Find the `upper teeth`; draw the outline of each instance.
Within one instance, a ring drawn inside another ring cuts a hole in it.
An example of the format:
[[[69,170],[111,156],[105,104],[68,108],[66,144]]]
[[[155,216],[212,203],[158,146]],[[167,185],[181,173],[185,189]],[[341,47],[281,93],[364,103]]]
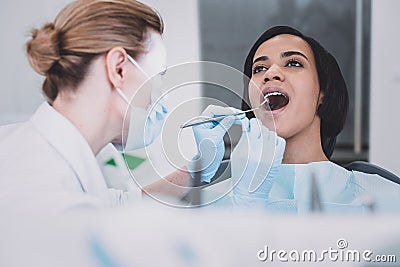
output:
[[[267,93],[264,98],[265,98],[276,95],[281,95],[285,97],[286,99],[286,95],[283,94],[279,92],[269,92],[271,93]]]

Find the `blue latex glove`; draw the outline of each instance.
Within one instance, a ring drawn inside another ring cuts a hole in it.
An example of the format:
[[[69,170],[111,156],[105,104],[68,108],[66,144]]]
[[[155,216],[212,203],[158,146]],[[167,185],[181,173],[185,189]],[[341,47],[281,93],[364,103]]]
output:
[[[201,181],[210,182],[211,179],[215,174],[219,167],[224,155],[225,149],[223,138],[228,129],[235,123],[240,124],[240,121],[245,118],[245,114],[234,116],[229,116],[219,121],[213,122],[209,122],[198,125],[192,127],[198,151],[196,155],[189,163],[187,167],[192,178],[194,178],[196,172],[201,170]],[[212,117],[240,112],[241,110],[230,107],[225,107],[210,105],[203,112],[200,116],[208,117]]]
[[[243,133],[237,145],[234,149],[231,155],[232,177],[234,183],[233,194],[233,202],[234,206],[247,207],[265,207],[272,187],[280,168],[285,148],[286,143],[284,139],[280,137],[274,132],[265,127],[258,119],[254,118],[248,121],[243,120],[242,127]]]

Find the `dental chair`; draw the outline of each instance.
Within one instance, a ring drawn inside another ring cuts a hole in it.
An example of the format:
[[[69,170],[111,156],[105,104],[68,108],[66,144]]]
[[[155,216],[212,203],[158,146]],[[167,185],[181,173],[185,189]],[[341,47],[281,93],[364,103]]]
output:
[[[371,174],[376,174],[384,178],[400,185],[400,177],[383,168],[368,162],[364,161],[355,161],[343,166],[343,167],[350,171],[356,171]],[[336,143],[336,138],[332,138],[332,139],[327,140],[327,142],[325,143],[323,148],[329,158],[333,153]]]
[[[376,174],[391,181],[400,185],[400,177],[383,168],[368,162],[362,161],[355,161],[343,166],[348,170],[353,171],[357,171],[366,173],[371,174]]]

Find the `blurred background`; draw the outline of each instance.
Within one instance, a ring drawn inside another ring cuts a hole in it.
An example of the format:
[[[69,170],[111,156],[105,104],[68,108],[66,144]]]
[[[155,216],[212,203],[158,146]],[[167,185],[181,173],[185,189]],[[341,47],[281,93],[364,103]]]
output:
[[[143,1],[156,8],[163,17],[165,24],[164,38],[167,48],[169,66],[191,61],[205,60],[219,62],[242,71],[244,60],[251,46],[262,32],[274,25],[290,25],[315,38],[335,56],[339,63],[347,83],[350,95],[350,106],[348,119],[345,128],[338,138],[332,160],[340,164],[344,164],[356,160],[365,160],[379,165],[395,173],[400,174],[400,166],[397,162],[397,150],[400,146],[398,135],[400,131],[397,115],[397,98],[400,94],[400,55],[397,51],[400,40],[397,17],[400,9],[400,1],[396,0],[251,0],[247,1],[235,0],[148,0]],[[0,53],[0,73],[2,81],[0,92],[0,125],[28,119],[43,100],[41,89],[42,77],[34,73],[27,61],[24,48],[30,29],[41,26],[46,21],[53,20],[58,11],[70,1],[64,0],[8,0],[1,3],[0,18],[0,33],[2,37]],[[216,90],[215,86],[202,85],[171,100],[176,104],[189,97],[204,96],[217,99],[235,107],[240,107],[240,97],[244,88],[237,88],[236,94],[229,93],[225,90]],[[199,114],[208,103],[204,102],[192,107]]]

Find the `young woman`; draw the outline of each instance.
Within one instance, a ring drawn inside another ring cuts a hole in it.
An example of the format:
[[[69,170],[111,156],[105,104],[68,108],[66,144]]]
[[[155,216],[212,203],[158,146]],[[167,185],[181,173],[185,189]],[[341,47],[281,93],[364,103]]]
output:
[[[240,206],[262,206],[271,210],[286,211],[297,211],[308,210],[311,204],[312,176],[316,181],[316,186],[319,190],[323,209],[330,211],[362,211],[373,204],[379,210],[400,210],[400,187],[376,175],[369,175],[358,172],[351,172],[329,161],[336,136],[341,132],[346,118],[348,107],[348,95],[345,82],[335,58],[315,40],[290,27],[278,26],[269,29],[261,35],[251,49],[245,61],[244,72],[251,82],[246,84],[242,109],[246,110],[257,106],[265,96],[269,99],[269,108],[261,108],[248,115],[249,122],[244,123],[244,133],[231,156],[232,175],[237,185],[234,189],[234,203]],[[266,155],[259,147],[270,148],[267,142],[275,142],[276,151]]]

